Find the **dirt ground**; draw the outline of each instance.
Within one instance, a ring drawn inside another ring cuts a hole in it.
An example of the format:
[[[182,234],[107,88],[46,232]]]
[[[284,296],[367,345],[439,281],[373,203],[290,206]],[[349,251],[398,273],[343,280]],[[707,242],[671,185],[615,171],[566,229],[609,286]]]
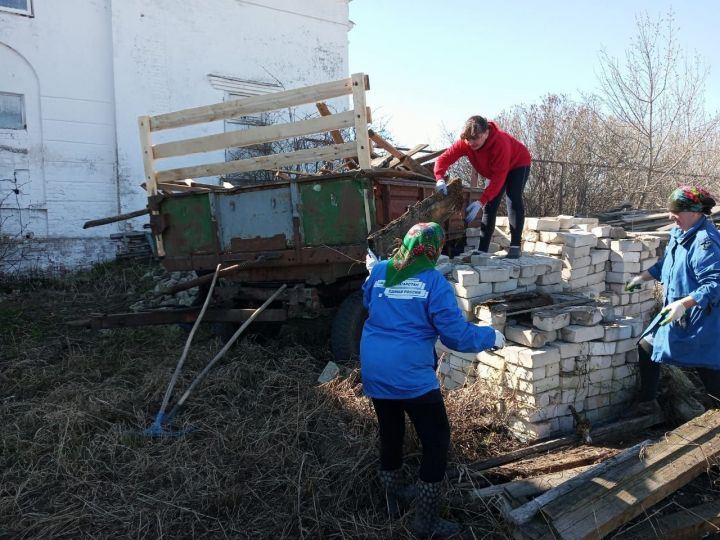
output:
[[[331,356],[327,346],[327,320],[284,326],[275,338],[247,335],[229,351],[192,395],[165,437],[147,436],[188,335],[178,325],[95,331],[69,326],[65,323],[95,313],[122,312],[153,288],[156,264],[113,263],[53,280],[1,281],[0,287],[0,538],[340,538],[391,539],[410,538],[408,512],[399,520],[388,519],[377,477],[377,436],[374,416],[356,372],[320,386],[316,379]],[[575,466],[597,462],[649,435],[661,435],[663,429],[581,448],[563,450],[495,469],[492,473],[472,474],[472,464],[523,445],[509,435],[483,383],[445,394],[452,430],[447,503],[442,513],[466,525],[460,538],[510,538],[496,501],[469,498],[468,490],[515,478],[552,472],[573,459]],[[715,467],[669,499],[651,509],[624,528],[630,535],[633,525],[718,497],[718,475]],[[203,325],[191,348],[175,392],[175,400],[224,344]],[[410,433],[406,441],[408,476],[418,468],[419,443]]]

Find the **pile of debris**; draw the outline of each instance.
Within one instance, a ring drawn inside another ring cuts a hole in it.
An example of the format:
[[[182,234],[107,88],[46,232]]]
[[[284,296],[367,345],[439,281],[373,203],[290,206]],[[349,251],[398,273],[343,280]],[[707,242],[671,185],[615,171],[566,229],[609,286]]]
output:
[[[572,431],[578,423],[578,413],[587,423],[594,424],[617,417],[633,398],[637,380],[637,339],[657,307],[654,288],[649,285],[631,294],[624,290],[624,284],[657,261],[658,238],[649,235],[627,240],[622,229],[599,225],[595,218],[560,217],[530,218],[524,236],[524,253],[518,260],[506,259],[503,252],[492,255],[472,252],[452,259],[442,258],[436,267],[447,275],[454,288],[459,306],[467,319],[481,325],[490,325],[506,334],[508,346],[501,350],[471,354],[452,351],[438,343],[437,350],[444,357],[439,370],[446,389],[455,389],[481,379],[495,383],[500,402],[511,400],[514,413],[509,426],[517,436],[526,439],[537,439]],[[499,220],[493,249],[508,245],[508,233],[506,220]],[[474,235],[468,239],[472,249]]]

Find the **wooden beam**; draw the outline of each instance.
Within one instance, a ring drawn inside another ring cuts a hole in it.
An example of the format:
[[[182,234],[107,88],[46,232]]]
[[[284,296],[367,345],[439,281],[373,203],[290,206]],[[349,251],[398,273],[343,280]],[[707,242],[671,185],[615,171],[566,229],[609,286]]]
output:
[[[389,153],[394,157],[400,160],[400,163],[406,166],[412,171],[430,178],[434,178],[432,174],[429,170],[401,152],[388,141],[372,130],[368,130],[369,137],[375,144]]]
[[[640,451],[650,444],[650,441],[644,441],[627,449],[604,462],[582,473],[552,489],[522,506],[510,512],[506,517],[513,523],[517,525],[522,525],[530,521],[544,507],[556,501],[579,486],[590,482],[595,478],[600,477],[617,464],[623,463],[632,459],[637,460]]]
[[[143,155],[143,161],[145,177],[146,190],[148,194],[148,198],[152,198],[158,196],[158,188],[157,173],[155,169],[152,151],[152,139],[150,125],[150,116],[140,116],[138,120],[141,148]],[[159,257],[165,256],[164,243],[162,233],[154,235],[157,253]],[[152,210],[151,215],[159,215],[159,210]]]
[[[153,155],[155,159],[199,153],[229,148],[236,148],[262,144],[287,138],[320,133],[354,126],[354,111],[348,111],[329,116],[294,122],[276,124],[237,131],[231,131],[223,133],[159,144],[153,146]]]
[[[720,501],[712,501],[658,517],[651,516],[646,520],[620,533],[613,535],[613,540],[626,540],[642,538],[671,538],[675,540],[693,540],[698,539],[709,533],[720,534]]]
[[[418,144],[410,149],[403,154],[407,157],[412,157],[420,151],[428,146],[428,144]],[[393,158],[388,165],[389,168],[393,168],[401,163],[402,160],[398,158]]]
[[[471,495],[478,498],[484,498],[507,494],[515,498],[534,496],[557,486],[573,478],[579,474],[596,466],[594,465],[583,466],[529,478],[526,478],[472,490]]]
[[[83,226],[83,229],[99,226],[129,219],[149,214],[150,210],[147,208],[143,209],[100,219],[87,221]]]
[[[353,90],[353,82],[350,78],[289,90],[245,98],[158,115],[149,118],[151,131],[157,131],[236,117],[291,107],[338,97],[351,94]]]
[[[543,509],[543,514],[552,519],[553,526],[562,538],[585,539],[601,537],[640,514],[653,505],[689,482],[717,461],[720,450],[720,410],[712,410],[684,424],[645,450],[641,460],[628,462],[623,466],[615,468],[615,473],[585,486],[579,486]]]
[[[317,102],[316,106],[321,116],[329,116],[332,114],[329,109],[325,102]],[[345,141],[342,134],[339,130],[331,130],[330,134],[335,144],[343,144]],[[344,160],[347,167],[351,169],[357,168],[357,162],[351,158],[347,158]],[[349,111],[353,116],[353,123],[354,121],[354,111]]]
[[[333,145],[287,153],[276,154],[254,158],[166,170],[157,172],[157,181],[164,182],[179,180],[190,177],[198,177],[215,176],[233,173],[285,167],[296,164],[339,159],[355,156],[357,152],[355,143],[351,142],[340,145]]]
[[[361,73],[356,73],[351,76],[352,85],[353,105],[355,116],[355,137],[357,148],[357,153],[358,163],[361,169],[367,169],[371,168],[370,161],[371,148],[368,134],[368,118],[365,91],[369,84],[367,76]]]
[[[578,438],[576,434],[567,436],[543,442],[503,454],[468,466],[473,471],[482,471],[555,449],[564,446],[576,443]],[[617,434],[638,432],[663,422],[664,418],[662,413],[623,420],[595,428],[591,433],[595,441]]]

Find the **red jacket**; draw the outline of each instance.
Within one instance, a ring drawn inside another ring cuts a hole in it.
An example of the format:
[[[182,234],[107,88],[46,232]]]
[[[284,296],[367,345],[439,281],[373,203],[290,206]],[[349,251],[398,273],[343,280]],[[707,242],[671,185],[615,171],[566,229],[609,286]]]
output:
[[[481,148],[476,151],[472,150],[465,140],[459,140],[449,147],[436,161],[434,169],[434,174],[437,179],[443,178],[448,168],[463,156],[467,156],[471,164],[478,173],[489,180],[489,184],[481,196],[480,201],[483,206],[494,199],[500,192],[510,171],[516,168],[530,166],[531,158],[529,151],[521,142],[502,130],[493,122],[488,122],[490,134]]]

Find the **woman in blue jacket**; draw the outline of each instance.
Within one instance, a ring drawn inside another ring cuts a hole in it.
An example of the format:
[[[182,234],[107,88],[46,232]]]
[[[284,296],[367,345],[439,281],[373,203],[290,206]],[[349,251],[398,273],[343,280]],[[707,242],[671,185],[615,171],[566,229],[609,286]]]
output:
[[[669,243],[662,258],[653,266],[634,278],[625,288],[630,291],[640,287],[642,282],[653,279],[659,280],[664,286],[664,306],[657,318],[648,328],[638,345],[641,386],[639,401],[633,413],[642,414],[659,410],[657,395],[661,363],[696,368],[707,391],[720,406],[720,354],[716,345],[720,330],[720,235],[713,222],[707,218],[716,202],[705,189],[692,186],[682,186],[671,193],[668,204],[670,217],[677,226],[671,232]]]
[[[391,513],[397,512],[397,498],[407,499],[411,493],[416,496],[417,505],[411,525],[416,534],[443,536],[454,534],[461,530],[460,525],[438,518],[440,484],[445,472],[450,437],[449,424],[436,374],[437,363],[435,344],[438,336],[446,347],[459,351],[468,352],[504,346],[505,336],[489,327],[482,327],[465,322],[450,284],[435,267],[444,242],[444,232],[437,223],[420,223],[411,228],[394,256],[375,265],[364,285],[364,303],[370,314],[364,326],[360,347],[361,369],[364,391],[371,398],[378,419],[380,440],[380,478],[385,488]],[[406,413],[417,431],[422,445],[422,457],[417,490],[409,490],[402,482],[402,452]]]

